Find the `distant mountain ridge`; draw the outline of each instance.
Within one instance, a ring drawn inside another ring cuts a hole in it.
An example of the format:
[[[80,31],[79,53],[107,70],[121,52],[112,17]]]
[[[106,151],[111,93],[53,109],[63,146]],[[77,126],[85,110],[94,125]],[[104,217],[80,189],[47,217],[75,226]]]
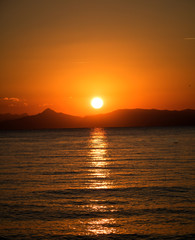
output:
[[[27,115],[22,115],[21,117],[13,119],[9,119],[0,122],[0,129],[2,130],[17,129],[15,130],[30,129],[46,129],[69,128],[82,128],[105,127],[141,127],[164,126],[195,126],[195,110],[188,109],[179,111],[162,110],[148,109],[122,109],[118,110],[108,113],[89,116],[83,117],[74,116],[62,113],[58,113],[49,108],[38,114],[29,116]]]
[[[6,113],[4,114],[0,114],[0,122],[8,120],[12,120],[21,118],[26,116],[29,115],[25,113],[23,114],[16,114]]]

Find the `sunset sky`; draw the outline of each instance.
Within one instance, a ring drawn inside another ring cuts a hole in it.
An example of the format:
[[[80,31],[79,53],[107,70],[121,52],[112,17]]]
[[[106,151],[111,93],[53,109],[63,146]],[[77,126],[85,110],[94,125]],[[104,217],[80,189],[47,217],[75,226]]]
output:
[[[0,0],[0,112],[23,113],[35,114],[49,107],[58,112],[81,116],[99,113],[106,113],[117,109],[132,108],[180,109],[195,108],[195,0],[189,0],[16,0]],[[102,97],[105,105],[100,109],[93,109],[90,104],[91,99],[97,96]]]

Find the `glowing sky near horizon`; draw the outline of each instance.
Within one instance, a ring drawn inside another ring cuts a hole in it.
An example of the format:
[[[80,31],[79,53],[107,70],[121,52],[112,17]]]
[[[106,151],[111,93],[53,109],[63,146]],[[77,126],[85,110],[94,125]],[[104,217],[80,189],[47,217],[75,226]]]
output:
[[[195,102],[194,98],[195,86],[195,1],[191,0],[77,0],[36,0],[32,1],[18,0],[0,1],[0,113],[8,112],[15,113],[37,113],[48,107],[66,113],[76,115],[87,115],[97,113],[103,113],[123,108],[142,108],[175,109],[195,108]],[[99,110],[91,108],[90,101],[94,96],[100,96],[104,99],[105,105]]]

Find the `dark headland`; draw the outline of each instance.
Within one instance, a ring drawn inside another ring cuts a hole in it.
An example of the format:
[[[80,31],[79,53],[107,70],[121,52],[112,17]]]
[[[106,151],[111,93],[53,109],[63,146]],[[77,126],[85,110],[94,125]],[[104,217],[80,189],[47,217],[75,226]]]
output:
[[[42,112],[38,114],[29,116],[27,115],[20,115],[0,114],[0,129],[5,130],[44,129],[72,128],[81,128],[104,127],[140,127],[173,126],[195,126],[195,110],[188,109],[179,111],[162,110],[148,109],[123,109],[104,114],[94,115],[83,117],[74,116],[62,113],[56,112],[50,109],[47,109]]]

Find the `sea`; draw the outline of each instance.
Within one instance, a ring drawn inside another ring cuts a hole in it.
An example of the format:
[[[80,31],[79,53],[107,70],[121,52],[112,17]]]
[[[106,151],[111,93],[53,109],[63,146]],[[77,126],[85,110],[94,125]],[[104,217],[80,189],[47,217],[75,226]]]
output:
[[[23,131],[0,131],[0,239],[19,240],[27,239],[46,240],[60,240],[64,239],[73,240],[77,239],[81,240],[136,239],[195,239],[195,131],[195,127],[154,127],[152,128],[110,128],[76,129],[39,130]]]

